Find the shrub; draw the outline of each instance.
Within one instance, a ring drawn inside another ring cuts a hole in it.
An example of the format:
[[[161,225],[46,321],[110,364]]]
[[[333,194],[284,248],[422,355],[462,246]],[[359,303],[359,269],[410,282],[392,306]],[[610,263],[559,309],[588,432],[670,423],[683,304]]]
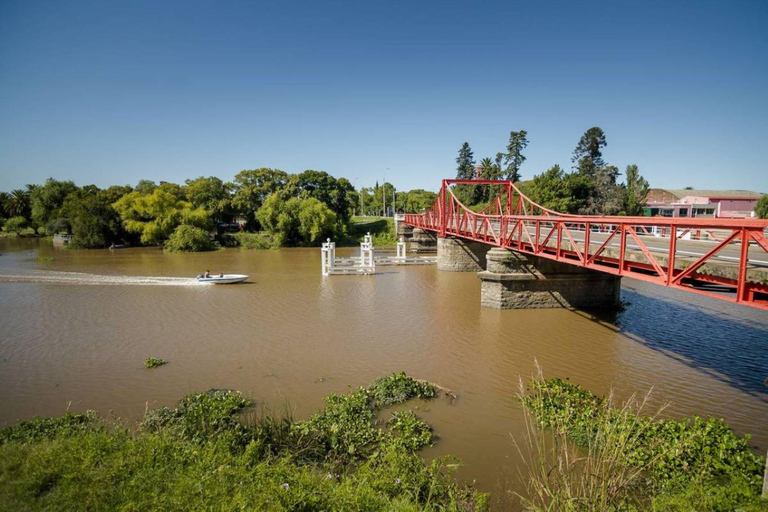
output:
[[[217,248],[217,244],[211,240],[209,233],[202,229],[186,224],[182,224],[176,228],[167,241],[164,246],[164,250],[168,252],[193,252],[213,250]]]
[[[6,222],[5,227],[6,231],[10,232],[14,232],[18,234],[28,226],[28,222],[26,218],[19,216],[9,218]]]
[[[255,233],[248,233],[243,232],[239,233],[236,233],[232,235],[240,246],[245,249],[268,249],[277,248],[274,238],[270,234],[265,232]]]

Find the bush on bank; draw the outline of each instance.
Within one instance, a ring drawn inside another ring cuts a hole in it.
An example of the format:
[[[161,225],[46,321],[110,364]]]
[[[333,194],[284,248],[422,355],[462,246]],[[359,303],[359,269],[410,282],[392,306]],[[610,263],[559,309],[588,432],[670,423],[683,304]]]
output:
[[[427,462],[416,451],[432,442],[431,428],[409,411],[396,413],[388,423],[376,420],[382,403],[401,403],[415,396],[428,395],[425,385],[398,373],[367,389],[361,388],[346,394],[327,396],[324,408],[304,422],[264,415],[241,421],[252,401],[233,391],[214,391],[187,396],[174,408],[162,408],[148,412],[135,433],[115,421],[107,421],[92,413],[26,421],[0,431],[0,494],[7,509],[55,508],[60,509],[169,509],[238,508],[267,510],[486,510],[488,496],[455,484],[451,475],[455,460],[443,457]],[[383,402],[375,396],[390,397]]]
[[[748,444],[749,436],[739,437],[720,419],[703,419],[697,416],[680,421],[647,417],[634,412],[631,406],[615,407],[610,398],[598,397],[577,385],[558,379],[534,379],[529,383],[528,392],[521,398],[538,426],[548,429],[555,437],[563,435],[587,452],[582,458],[593,466],[612,465],[614,473],[624,471],[629,475],[625,481],[625,488],[609,497],[622,506],[632,503],[646,504],[656,510],[768,510],[768,501],[760,499],[765,459],[752,453]]]
[[[164,251],[169,252],[190,252],[209,251],[219,248],[218,244],[212,240],[209,233],[204,230],[190,225],[182,224],[176,228],[165,243],[164,247]]]

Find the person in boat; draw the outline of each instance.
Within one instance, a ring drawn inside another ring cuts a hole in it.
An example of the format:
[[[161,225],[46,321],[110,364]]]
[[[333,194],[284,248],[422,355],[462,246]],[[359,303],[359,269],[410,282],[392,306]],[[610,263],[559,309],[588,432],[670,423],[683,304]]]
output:
[[[206,270],[204,274],[203,275],[204,278],[209,278],[211,277],[210,274],[209,270]]]
[[[224,277],[224,273],[222,272],[221,271],[219,277],[222,278]]]

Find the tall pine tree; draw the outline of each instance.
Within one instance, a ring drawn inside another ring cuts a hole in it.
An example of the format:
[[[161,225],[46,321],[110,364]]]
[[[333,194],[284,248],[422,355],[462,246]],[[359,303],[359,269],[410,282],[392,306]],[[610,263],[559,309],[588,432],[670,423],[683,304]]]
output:
[[[475,172],[475,162],[473,153],[468,143],[469,142],[464,142],[459,152],[459,156],[456,158],[457,166],[457,179],[473,179]]]
[[[507,146],[507,152],[504,158],[504,162],[506,166],[504,178],[516,182],[520,180],[520,169],[526,158],[522,152],[527,146],[529,142],[527,138],[527,131],[522,130],[520,131],[511,131],[508,145]]]

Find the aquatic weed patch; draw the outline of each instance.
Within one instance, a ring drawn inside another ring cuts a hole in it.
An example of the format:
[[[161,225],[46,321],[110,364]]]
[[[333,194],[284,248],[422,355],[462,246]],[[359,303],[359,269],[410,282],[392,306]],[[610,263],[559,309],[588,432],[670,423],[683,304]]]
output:
[[[147,369],[155,368],[164,365],[168,362],[164,360],[159,358],[149,357],[144,362],[144,367]]]
[[[234,391],[213,391],[188,395],[171,408],[163,407],[148,412],[134,434],[116,425],[110,428],[78,427],[82,424],[103,424],[105,420],[79,418],[53,419],[34,428],[23,423],[0,431],[0,452],[0,494],[10,509],[50,508],[139,509],[189,509],[226,508],[276,510],[485,510],[488,496],[455,483],[451,475],[458,464],[453,458],[440,458],[427,462],[415,451],[431,442],[431,428],[409,411],[395,413],[386,425],[376,421],[377,404],[366,387],[345,394],[328,396],[323,408],[304,422],[265,414],[242,422],[243,414],[253,401]],[[407,379],[397,378],[405,387],[413,384]]]
[[[585,450],[587,459],[596,453],[603,457],[608,447],[610,460],[595,462],[613,464],[620,470],[633,474],[632,491],[638,496],[643,496],[659,509],[732,510],[739,507],[758,510],[768,510],[768,504],[759,498],[765,459],[751,452],[749,445],[749,436],[739,436],[721,419],[694,417],[681,420],[660,419],[636,413],[631,405],[615,406],[611,397],[599,397],[579,386],[559,379],[538,378],[531,381],[522,399],[538,426],[549,429],[555,437],[562,435]]]
[[[404,373],[394,373],[394,374],[374,380],[368,389],[368,393],[373,399],[376,407],[384,407],[402,403],[412,398],[431,399],[437,397],[437,391],[436,387],[427,382],[419,381],[408,376]]]

